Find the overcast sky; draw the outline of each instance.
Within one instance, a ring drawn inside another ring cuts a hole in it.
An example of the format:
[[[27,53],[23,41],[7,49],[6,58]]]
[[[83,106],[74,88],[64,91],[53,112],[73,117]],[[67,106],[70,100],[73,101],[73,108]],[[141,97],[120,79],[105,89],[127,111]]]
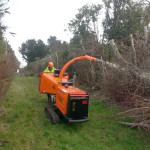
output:
[[[24,66],[25,64],[22,59],[22,57],[19,53],[18,50],[22,43],[29,39],[40,39],[44,41],[46,43],[49,36],[55,36],[60,40],[65,41],[69,41],[69,40],[71,36],[68,32],[64,32],[64,29],[68,29],[67,26],[71,19],[73,19],[78,12],[78,9],[82,7],[83,5],[88,4],[99,4],[101,0],[9,0],[8,6],[10,7],[9,12],[11,13],[4,17],[3,21],[6,26],[8,26],[7,32],[5,34],[6,39],[8,40],[16,55],[20,62],[22,63],[21,66]],[[13,32],[17,34],[14,38],[12,35],[8,34],[8,32]]]

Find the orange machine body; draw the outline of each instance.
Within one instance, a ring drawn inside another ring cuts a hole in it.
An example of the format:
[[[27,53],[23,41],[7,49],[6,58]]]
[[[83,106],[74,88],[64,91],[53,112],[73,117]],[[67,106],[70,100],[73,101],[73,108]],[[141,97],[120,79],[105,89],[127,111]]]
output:
[[[68,99],[69,95],[71,97],[88,97],[87,93],[84,91],[80,90],[80,89],[73,86],[70,86],[66,88],[65,86],[60,86],[62,87],[58,87],[57,91],[56,100],[56,104],[55,104],[60,111],[65,115],[67,114]]]
[[[82,104],[82,101],[85,101],[86,103],[87,105],[88,103],[88,97],[89,97],[87,93],[78,88],[74,87],[72,83],[71,85],[69,82],[69,76],[64,76],[64,74],[68,67],[72,64],[78,61],[86,60],[87,59],[92,61],[96,61],[96,58],[92,57],[85,55],[87,56],[83,56],[75,58],[68,62],[62,69],[59,75],[57,76],[54,75],[56,74],[49,74],[41,73],[39,85],[39,90],[41,94],[47,94],[56,95],[56,101],[55,106],[60,110],[63,115],[66,115],[68,110],[68,101],[69,99],[74,101],[75,100],[79,102],[79,98]],[[87,103],[86,101],[84,100],[87,100]]]
[[[58,77],[55,77],[54,74],[46,73],[41,73],[40,77],[41,75],[40,86],[39,84],[40,88],[39,86],[40,94],[46,94],[44,93],[56,95],[57,93],[58,81]],[[62,78],[63,82],[68,82],[69,77],[67,76],[66,76]]]
[[[42,77],[40,83],[40,93],[43,94],[49,94],[56,95],[56,104],[55,104],[58,109],[65,115],[67,114],[68,97],[68,94],[74,97],[84,96],[88,96],[85,91],[82,90],[73,86],[69,86],[67,85],[68,80],[68,76],[66,76],[62,78],[62,82],[67,84],[63,84],[65,85],[64,86],[60,86],[58,83],[58,77],[56,77],[52,74],[43,74],[42,72]]]

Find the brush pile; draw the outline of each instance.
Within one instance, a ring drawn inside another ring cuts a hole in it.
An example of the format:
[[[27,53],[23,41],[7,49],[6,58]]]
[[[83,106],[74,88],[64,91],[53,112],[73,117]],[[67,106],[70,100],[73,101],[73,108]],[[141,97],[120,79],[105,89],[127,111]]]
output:
[[[110,43],[112,51],[113,57],[111,63],[109,62],[103,61],[103,75],[102,88],[107,95],[116,102],[119,106],[125,110],[124,112],[118,114],[117,116],[119,119],[132,120],[132,123],[126,122],[118,122],[121,124],[128,125],[126,126],[134,127],[136,126],[140,128],[143,128],[149,131],[150,129],[150,70],[150,41],[148,38],[148,32],[143,33],[145,34],[137,34],[133,36],[131,34],[128,39],[124,39],[124,42],[116,41],[111,40]]]

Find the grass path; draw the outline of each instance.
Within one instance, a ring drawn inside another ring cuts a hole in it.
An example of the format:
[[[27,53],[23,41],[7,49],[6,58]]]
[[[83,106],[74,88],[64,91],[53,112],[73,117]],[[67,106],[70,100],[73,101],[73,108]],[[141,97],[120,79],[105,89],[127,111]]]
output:
[[[105,117],[111,115],[112,115],[116,112],[116,108],[109,108],[97,101],[92,102],[89,108],[89,115],[90,121],[85,123],[77,124],[68,124],[63,120],[57,125],[52,125],[47,119],[44,114],[44,109],[47,104],[47,99],[46,95],[40,95],[38,91],[38,79],[34,77],[16,77],[7,95],[5,100],[4,105],[6,112],[0,118],[0,141],[7,141],[11,142],[6,144],[4,146],[0,142],[0,149],[7,150],[150,150],[150,136],[146,135],[144,132],[140,132],[136,129],[132,129],[119,125],[111,119]]]

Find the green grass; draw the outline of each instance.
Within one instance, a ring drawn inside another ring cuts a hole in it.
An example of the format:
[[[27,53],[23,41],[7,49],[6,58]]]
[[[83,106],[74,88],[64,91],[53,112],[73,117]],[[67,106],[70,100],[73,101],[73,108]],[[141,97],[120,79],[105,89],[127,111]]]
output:
[[[44,109],[47,104],[47,99],[46,95],[40,95],[38,91],[38,79],[35,77],[16,77],[12,84],[10,89],[7,95],[5,100],[4,105],[6,112],[0,118],[0,141],[8,141],[11,143],[8,143],[3,146],[0,145],[0,149],[7,150],[150,150],[150,136],[146,135],[146,133],[138,131],[137,129],[133,129],[119,125],[117,122],[107,117],[112,115],[116,113],[118,109],[114,107],[108,107],[98,101],[92,101],[89,107],[89,117],[90,121],[85,123],[75,124],[67,124],[62,118],[60,123],[56,125],[52,125],[47,119],[44,114]]]

